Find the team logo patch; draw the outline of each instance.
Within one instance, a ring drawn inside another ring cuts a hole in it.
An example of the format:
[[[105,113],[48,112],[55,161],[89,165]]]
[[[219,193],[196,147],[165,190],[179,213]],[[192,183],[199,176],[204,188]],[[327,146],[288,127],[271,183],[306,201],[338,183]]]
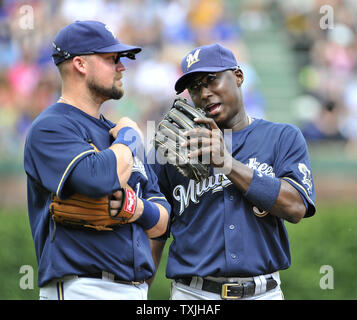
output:
[[[300,172],[303,176],[303,179],[300,181],[307,187],[307,191],[310,196],[312,193],[312,187],[313,187],[311,171],[309,170],[305,164],[301,163],[299,163],[298,168]]]
[[[116,37],[114,33],[108,25],[105,25],[105,29],[111,33],[113,37],[113,38],[117,38]]]
[[[187,65],[187,69],[188,69],[195,63],[199,61],[200,61],[198,55],[199,57],[199,53],[201,49],[197,49],[194,53],[191,53],[187,55],[186,59]]]

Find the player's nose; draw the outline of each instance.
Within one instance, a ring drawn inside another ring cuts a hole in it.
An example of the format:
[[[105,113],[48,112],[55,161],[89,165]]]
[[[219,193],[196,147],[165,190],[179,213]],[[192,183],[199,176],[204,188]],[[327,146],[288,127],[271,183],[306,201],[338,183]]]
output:
[[[201,99],[206,99],[212,95],[212,93],[209,88],[209,86],[205,87],[207,86],[202,85],[200,89],[201,89]]]
[[[125,67],[120,60],[119,60],[117,64],[116,65],[116,71],[119,72],[125,71],[126,69]]]

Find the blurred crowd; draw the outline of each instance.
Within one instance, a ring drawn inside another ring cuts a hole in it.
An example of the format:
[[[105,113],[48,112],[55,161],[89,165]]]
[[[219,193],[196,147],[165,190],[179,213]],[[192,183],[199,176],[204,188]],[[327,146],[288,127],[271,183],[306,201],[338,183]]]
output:
[[[27,130],[33,119],[45,108],[57,100],[60,94],[60,78],[51,58],[51,43],[58,31],[64,26],[76,20],[98,20],[106,23],[122,42],[141,46],[143,50],[134,61],[124,59],[124,63],[127,68],[123,78],[125,94],[120,101],[109,101],[104,104],[102,112],[115,123],[123,115],[130,116],[141,124],[144,132],[147,120],[158,121],[172,103],[175,96],[174,84],[180,73],[180,62],[186,53],[194,47],[212,42],[219,42],[229,47],[236,53],[240,63],[244,64],[244,44],[237,19],[231,14],[234,1],[210,0],[95,0],[88,1],[80,0],[29,0],[25,1],[2,0],[0,14],[0,150],[2,161],[21,158],[23,145]],[[259,92],[253,88],[254,82],[250,80],[249,91],[251,104],[257,105],[254,98],[255,93],[259,97]],[[262,103],[254,110],[264,109]]]
[[[300,0],[279,1],[275,0],[236,1],[232,0],[70,0],[0,0],[0,154],[1,161],[21,158],[25,136],[31,122],[43,109],[57,100],[60,94],[60,81],[57,69],[51,59],[51,42],[60,28],[76,20],[98,20],[107,24],[117,35],[119,40],[125,43],[142,46],[143,50],[134,61],[123,61],[127,69],[123,78],[125,95],[121,100],[106,102],[102,111],[112,122],[124,115],[131,117],[140,123],[145,131],[147,120],[158,121],[171,104],[175,95],[173,86],[180,73],[180,60],[193,47],[209,43],[218,42],[228,47],[235,53],[242,68],[248,72],[250,81],[244,83],[243,92],[248,113],[253,116],[264,117],[265,103],[257,84],[259,79],[248,57],[244,33],[239,17],[243,17],[245,3],[257,3],[257,8],[275,7],[283,18],[296,57],[298,74],[304,94],[296,102],[301,127],[308,140],[339,139],[357,141],[357,125],[356,26],[356,1]],[[318,9],[326,3],[333,7],[333,24],[331,28],[321,28],[320,20],[323,15]],[[254,21],[250,18],[244,21]]]
[[[346,142],[347,152],[357,159],[357,31],[357,1],[351,0],[298,0],[281,1],[279,8],[284,18],[285,26],[293,49],[296,56],[298,75],[303,94],[296,101],[296,109],[300,122],[300,126],[307,140],[311,141],[334,140],[341,140]]]

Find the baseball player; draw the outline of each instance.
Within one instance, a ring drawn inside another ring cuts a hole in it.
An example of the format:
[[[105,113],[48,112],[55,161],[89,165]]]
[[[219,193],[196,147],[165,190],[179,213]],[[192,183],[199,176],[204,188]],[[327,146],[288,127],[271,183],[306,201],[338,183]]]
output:
[[[147,299],[148,284],[144,282],[154,274],[154,263],[151,255],[149,238],[159,236],[166,231],[170,206],[159,190],[156,177],[145,161],[145,155],[139,153],[141,143],[135,144],[134,140],[140,143],[140,130],[135,122],[125,117],[115,124],[105,118],[100,112],[101,103],[109,99],[120,99],[124,93],[121,79],[125,70],[121,60],[124,56],[133,59],[142,49],[121,43],[104,23],[94,21],[77,21],[62,29],[53,41],[53,60],[59,70],[62,81],[62,94],[58,101],[43,111],[34,121],[27,135],[24,157],[24,166],[27,174],[28,196],[28,211],[38,264],[38,284],[40,288],[40,299]],[[116,216],[125,203],[132,216],[125,224],[100,231],[84,226],[73,227],[59,223],[51,218],[49,207],[55,196],[61,200],[60,206],[64,206],[74,193],[93,200],[108,195],[112,196],[110,203],[110,215]],[[135,193],[124,199],[123,186],[129,186]],[[136,136],[132,143],[125,137],[129,130]]]
[[[183,59],[181,65],[183,73],[174,86],[178,94],[187,89],[195,106],[204,110],[208,118],[195,121],[208,124],[211,130],[204,128],[192,129],[185,134],[191,139],[183,143],[190,148],[190,159],[206,158],[210,162],[211,172],[209,177],[199,182],[186,178],[171,164],[163,164],[159,161],[153,166],[158,178],[160,188],[172,206],[170,230],[173,238],[169,251],[166,275],[173,280],[170,299],[284,299],[280,286],[279,270],[287,269],[291,262],[288,235],[284,225],[285,221],[295,223],[315,213],[315,191],[306,143],[299,129],[289,124],[280,124],[250,117],[245,111],[241,88],[244,78],[243,73],[231,51],[217,43],[193,49]],[[165,242],[153,241],[155,255],[159,257]]]

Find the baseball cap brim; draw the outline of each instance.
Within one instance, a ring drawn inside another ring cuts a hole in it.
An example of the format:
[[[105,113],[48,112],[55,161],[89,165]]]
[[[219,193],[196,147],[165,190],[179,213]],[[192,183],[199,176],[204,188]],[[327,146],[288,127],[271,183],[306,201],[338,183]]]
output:
[[[175,88],[177,94],[179,94],[185,90],[188,83],[194,74],[198,73],[211,72],[221,72],[226,70],[229,69],[225,66],[226,67],[206,67],[198,68],[188,72],[183,75],[176,81]]]
[[[104,47],[99,49],[95,49],[94,52],[99,53],[104,53],[117,52],[119,53],[130,52],[134,54],[136,54],[143,50],[141,49],[143,48],[128,45],[122,43],[116,44],[109,46]]]
[[[143,50],[139,47],[132,46],[121,43],[115,43],[115,44],[97,49],[91,50],[91,53],[107,53],[116,52],[124,54],[125,53],[127,54],[126,57],[134,60],[136,54],[142,51]],[[53,47],[53,52],[52,56],[55,64],[57,65],[71,57],[78,55],[84,54],[88,54],[88,52],[71,52],[66,58],[63,54],[59,54],[55,47],[54,49]]]

